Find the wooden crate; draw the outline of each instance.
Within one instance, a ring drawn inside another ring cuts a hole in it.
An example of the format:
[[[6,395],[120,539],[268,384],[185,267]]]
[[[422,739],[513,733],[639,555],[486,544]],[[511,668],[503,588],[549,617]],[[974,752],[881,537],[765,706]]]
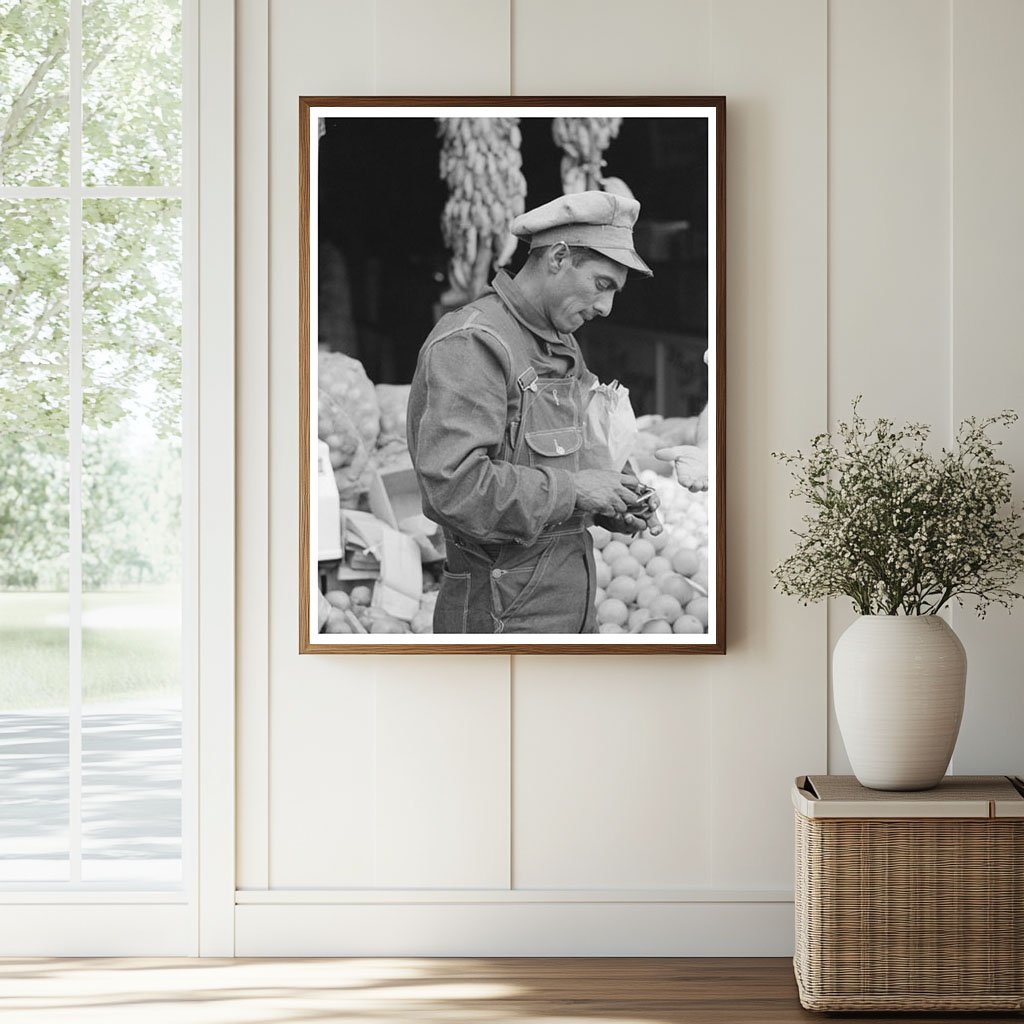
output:
[[[822,1011],[1024,1010],[1024,784],[1007,777],[947,777],[934,791],[893,793],[864,789],[850,776],[814,776],[798,778],[793,791],[796,828],[796,940],[794,966],[802,1006]]]

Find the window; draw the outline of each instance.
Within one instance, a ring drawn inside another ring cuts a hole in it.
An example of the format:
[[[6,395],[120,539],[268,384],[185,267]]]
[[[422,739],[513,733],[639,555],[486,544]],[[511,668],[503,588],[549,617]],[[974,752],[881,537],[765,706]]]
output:
[[[182,414],[191,362],[188,273],[195,248],[183,114],[183,20],[191,6],[178,0],[0,0],[0,883],[3,887],[182,889],[183,841],[191,817],[189,735],[194,628],[182,611],[195,574],[190,513],[194,484],[192,424]]]

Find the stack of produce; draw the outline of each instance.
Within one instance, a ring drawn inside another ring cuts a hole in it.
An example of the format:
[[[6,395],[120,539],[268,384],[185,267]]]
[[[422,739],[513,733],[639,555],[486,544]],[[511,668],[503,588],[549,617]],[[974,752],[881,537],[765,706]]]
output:
[[[646,532],[635,537],[592,526],[598,587],[595,602],[599,631],[604,634],[649,633],[699,634],[706,632],[708,621],[708,497],[706,492],[691,493],[671,479],[643,471],[641,481],[655,489],[661,502],[659,513],[665,530],[655,537]],[[409,622],[397,619],[371,607],[372,586],[364,584],[329,591],[320,601],[320,632],[338,634],[377,633],[430,633],[439,583],[440,563],[423,566],[423,593],[418,611]]]
[[[389,479],[388,472],[404,467],[408,460],[406,425],[409,385],[373,385],[359,361],[338,353],[321,353],[319,359],[318,431],[321,439],[327,442],[342,509],[357,510],[359,515],[376,514],[385,526],[395,522],[394,510],[389,518],[377,506],[370,511],[367,492],[377,472],[384,474],[378,480]],[[371,606],[375,581],[382,570],[373,547],[364,552],[352,540],[352,531],[342,560],[326,568],[332,579],[326,594],[319,595],[319,631],[328,634],[391,633],[430,632],[441,563],[423,565],[423,588],[419,611],[408,622]]]
[[[698,633],[706,631],[708,619],[708,510],[706,493],[692,493],[675,482],[671,463],[657,461],[652,453],[660,448],[696,442],[697,417],[642,416],[636,421],[640,431],[632,459],[641,470],[641,480],[655,489],[661,503],[659,515],[666,529],[660,536],[613,534],[599,527],[592,527],[598,578],[596,601],[601,633]],[[409,385],[373,385],[359,361],[338,353],[319,354],[318,434],[327,442],[343,509],[363,506],[373,472],[408,458],[405,438]],[[372,585],[347,583],[320,596],[320,628],[322,633],[430,633],[442,563],[424,564],[423,594],[418,611],[410,622],[399,620],[371,607]]]
[[[704,633],[708,624],[708,514],[706,493],[691,493],[674,481],[651,472],[641,472],[641,480],[656,490],[661,503],[659,514],[666,529],[655,537],[646,532],[635,537],[611,532],[598,526],[590,527],[594,543],[598,588],[595,600],[600,633]]]
[[[695,445],[697,441],[697,427],[699,417],[663,417],[659,415],[645,415],[637,417],[638,435],[632,458],[638,469],[647,470],[663,476],[669,476],[672,472],[672,463],[657,460],[654,454],[658,449],[682,445]]]
[[[407,410],[411,385],[398,385],[376,384],[375,389],[379,411],[379,430],[378,445],[383,445],[398,440],[405,442],[406,434]]]
[[[373,385],[359,360],[337,352],[320,352],[318,362],[318,437],[329,445],[331,463],[339,490],[341,508],[357,508],[368,489],[375,469],[389,469],[408,462],[406,422],[410,385]]]
[[[378,465],[382,468],[388,468],[403,459],[408,450],[406,434],[407,410],[411,385],[394,385],[378,384],[375,388],[380,414],[380,428],[375,455]]]
[[[440,173],[450,192],[442,217],[443,238],[451,256],[449,269],[450,289],[441,299],[443,305],[450,308],[469,302],[480,295],[489,282],[493,268],[505,265],[515,252],[517,240],[510,232],[511,221],[525,210],[526,182],[522,173],[521,136],[517,118],[471,117],[472,118],[438,118],[441,140]]]
[[[424,590],[419,609],[409,622],[399,619],[371,606],[372,588],[367,585],[357,585],[349,590],[335,589],[319,596],[319,629],[320,633],[345,635],[360,634],[386,634],[409,633],[421,634],[432,632],[433,613],[439,587],[436,579],[424,571]]]
[[[380,412],[375,390],[360,362],[341,353],[320,352],[318,359],[318,437],[328,443],[332,466],[338,486],[341,507],[355,508],[362,494],[367,490],[372,469],[371,454],[375,449],[380,429]]]

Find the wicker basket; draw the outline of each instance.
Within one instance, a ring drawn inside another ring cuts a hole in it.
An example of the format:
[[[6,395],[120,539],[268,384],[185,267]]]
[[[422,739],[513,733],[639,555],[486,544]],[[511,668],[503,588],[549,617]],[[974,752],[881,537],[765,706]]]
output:
[[[864,789],[850,776],[814,776],[797,780],[793,795],[796,812],[796,950],[794,963],[801,1004],[807,1009],[825,1011],[1024,1010],[1024,785],[1001,777],[949,777],[937,789],[921,793],[885,793]]]

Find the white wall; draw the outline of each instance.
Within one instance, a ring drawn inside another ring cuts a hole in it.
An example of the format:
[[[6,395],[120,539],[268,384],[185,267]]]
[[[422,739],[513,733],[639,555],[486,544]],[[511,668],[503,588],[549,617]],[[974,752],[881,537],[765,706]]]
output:
[[[850,616],[845,608],[805,608],[772,592],[769,570],[787,551],[800,513],[770,450],[797,447],[845,413],[850,396],[863,391],[866,413],[927,418],[945,435],[959,416],[1021,403],[1024,204],[1016,181],[1024,140],[1015,127],[1024,85],[1012,43],[1024,31],[1024,6],[1014,0],[635,0],[628,10],[603,0],[246,0],[238,5],[239,774],[237,951],[241,953],[688,954],[787,954],[792,944],[790,783],[796,774],[844,769],[841,741],[829,723],[828,653]],[[727,652],[726,657],[297,656],[297,111],[299,95],[412,94],[725,94],[728,103]],[[969,706],[954,769],[990,773],[1024,770],[1024,752],[1011,721],[1024,719],[1021,630],[996,613],[982,624],[955,617],[971,659]],[[1017,430],[1006,452],[1024,466],[1024,431]]]

